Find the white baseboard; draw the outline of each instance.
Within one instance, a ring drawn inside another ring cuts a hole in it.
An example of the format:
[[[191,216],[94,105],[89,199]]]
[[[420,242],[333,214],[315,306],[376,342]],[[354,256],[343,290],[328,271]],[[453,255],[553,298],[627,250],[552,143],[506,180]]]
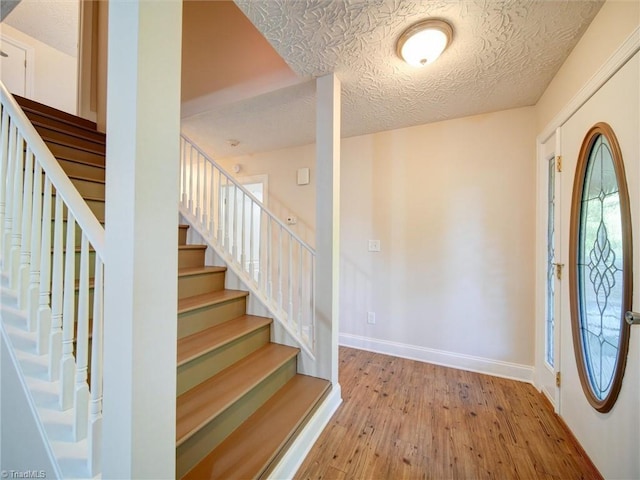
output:
[[[342,401],[340,384],[335,384],[323,402],[318,408],[309,421],[298,435],[286,453],[269,475],[269,479],[276,480],[287,480],[292,479],[309,452],[337,409]]]
[[[414,360],[505,378],[532,383],[534,378],[534,368],[531,366],[501,361],[429,348],[349,334],[340,334],[339,339],[340,345],[399,357]]]

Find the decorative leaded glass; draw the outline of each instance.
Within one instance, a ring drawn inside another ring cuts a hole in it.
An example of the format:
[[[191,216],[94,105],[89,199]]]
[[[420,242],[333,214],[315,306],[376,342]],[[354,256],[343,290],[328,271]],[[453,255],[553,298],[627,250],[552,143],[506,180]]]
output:
[[[555,156],[549,160],[548,179],[548,203],[547,248],[547,271],[546,326],[545,330],[546,346],[546,361],[552,368],[554,365],[554,344],[555,312],[554,308],[555,282],[555,251],[554,247],[555,225],[554,219],[555,213]]]
[[[580,378],[590,403],[601,412],[608,411],[613,406],[622,382],[628,346],[628,327],[624,320],[624,315],[631,302],[631,234],[628,196],[619,146],[609,126],[605,124],[597,124],[588,134],[581,151],[574,187],[574,203],[572,209],[571,255],[572,259],[571,284],[572,319],[574,345]]]
[[[599,134],[594,143],[589,157],[581,208],[581,222],[578,267],[580,308],[580,328],[586,365],[592,390],[599,400],[605,399],[611,388],[619,345],[620,327],[620,318],[625,314],[622,310],[622,263],[623,259],[622,242],[622,233],[619,192],[611,152],[606,138]]]

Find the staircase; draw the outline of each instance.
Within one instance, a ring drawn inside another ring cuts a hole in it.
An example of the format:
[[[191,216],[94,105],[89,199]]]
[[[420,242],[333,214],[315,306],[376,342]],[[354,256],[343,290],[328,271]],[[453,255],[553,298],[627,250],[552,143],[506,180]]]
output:
[[[206,245],[187,245],[188,225],[180,225],[178,251],[177,374],[176,477],[197,479],[266,478],[305,423],[329,392],[330,382],[297,373],[298,348],[272,343],[272,319],[246,314],[248,292],[225,289],[226,267],[204,265]],[[104,225],[105,205],[105,135],[97,131],[94,123],[20,97],[15,98],[99,221]]]

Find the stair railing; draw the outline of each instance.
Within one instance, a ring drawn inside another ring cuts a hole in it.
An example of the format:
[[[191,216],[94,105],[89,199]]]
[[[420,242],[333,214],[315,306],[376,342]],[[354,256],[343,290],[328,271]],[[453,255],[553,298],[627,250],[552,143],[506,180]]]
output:
[[[76,442],[88,440],[88,470],[93,478],[100,470],[102,415],[103,273],[104,269],[105,231],[78,192],[31,123],[4,85],[0,81],[0,240],[1,270],[10,290],[16,293],[19,308],[27,318],[27,330],[35,334],[37,355],[48,355],[48,381],[59,382],[59,409],[73,411],[73,434]]]
[[[182,134],[180,164],[181,212],[204,238],[269,310],[274,317],[313,359],[315,350],[315,250],[293,232],[252,194],[186,136]]]

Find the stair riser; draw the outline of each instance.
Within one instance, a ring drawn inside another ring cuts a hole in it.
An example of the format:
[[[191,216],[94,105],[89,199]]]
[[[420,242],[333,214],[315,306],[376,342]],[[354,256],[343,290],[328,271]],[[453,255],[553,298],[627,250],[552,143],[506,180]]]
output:
[[[182,338],[195,333],[245,314],[246,310],[246,297],[243,296],[226,302],[205,307],[191,311],[182,313],[178,315],[178,338]]]
[[[179,228],[178,233],[178,244],[181,245],[186,245],[187,241],[187,234],[188,228]]]
[[[196,275],[182,276],[178,277],[178,297],[179,299],[215,291],[220,291],[224,289],[225,275],[225,271],[219,272],[208,272]]]
[[[58,161],[67,175],[76,176],[102,181],[105,181],[105,169],[98,166],[89,165],[84,163],[79,163],[63,159],[58,159]]]
[[[178,253],[178,268],[185,268],[200,267],[204,265],[205,249],[180,249]]]
[[[54,155],[72,159],[92,165],[105,166],[105,159],[104,154],[89,152],[82,150],[78,150],[68,146],[62,145],[52,142],[45,142]]]
[[[105,199],[105,183],[100,183],[94,182],[87,180],[71,179],[72,182],[81,196],[83,197],[87,196],[103,200]],[[55,188],[52,188],[52,192],[55,192]],[[42,188],[44,189],[44,179]]]
[[[182,476],[224,440],[227,436],[253,413],[290,379],[296,374],[296,361],[294,357],[213,420],[177,448],[176,462],[177,478]]]
[[[96,200],[84,199],[87,205],[97,218],[99,222],[104,222],[105,216],[105,202],[101,200]],[[55,194],[52,194],[51,209],[52,217],[55,218]],[[63,207],[63,220],[67,220],[67,211],[66,207]]]
[[[44,127],[38,127],[37,130],[45,141],[55,142],[56,143],[85,150],[104,155],[105,151],[105,144],[101,142],[96,142],[89,140],[79,138]]]
[[[177,396],[192,388],[265,345],[270,342],[270,325],[265,325],[264,327],[230,343],[199,357],[188,363],[178,367],[177,380]]]
[[[28,117],[37,129],[43,128],[49,130],[47,127],[60,130],[92,142],[101,143],[105,144],[105,135],[96,131],[78,126],[72,125],[67,122],[41,115],[37,112],[29,112]]]

